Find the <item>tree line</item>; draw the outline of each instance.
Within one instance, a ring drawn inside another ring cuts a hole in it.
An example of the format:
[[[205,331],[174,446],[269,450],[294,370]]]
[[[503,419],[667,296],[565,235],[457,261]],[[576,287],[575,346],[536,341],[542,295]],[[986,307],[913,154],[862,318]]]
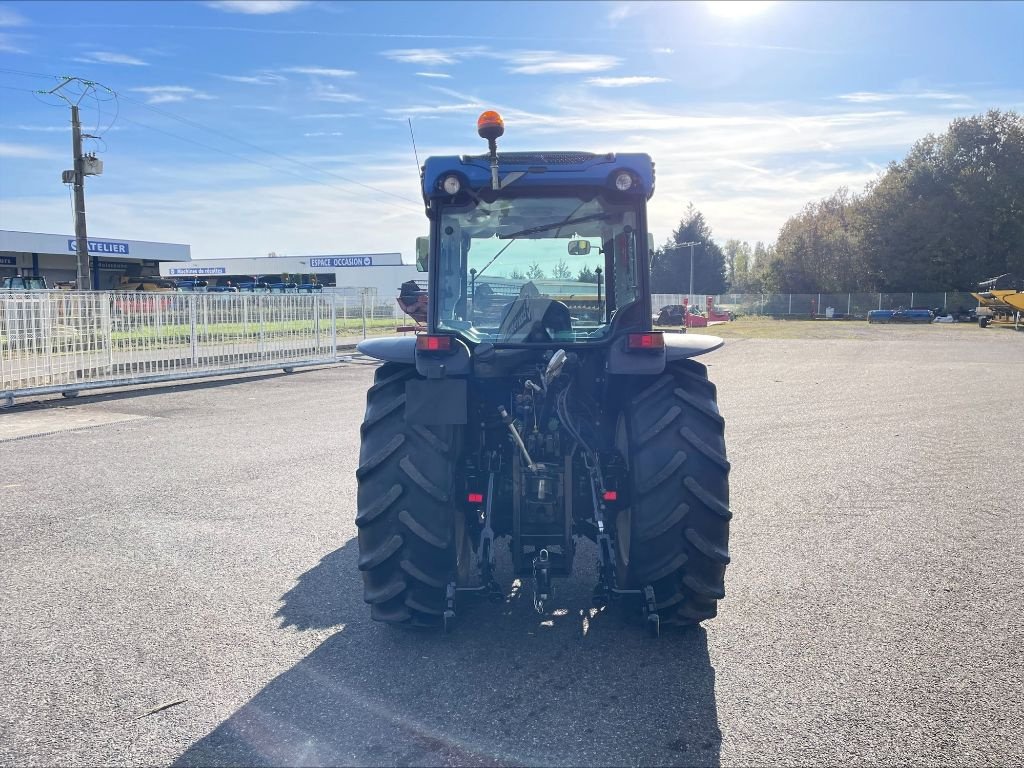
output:
[[[858,195],[843,187],[827,198],[810,203],[783,224],[775,244],[749,243],[730,238],[721,249],[711,240],[711,231],[702,214],[691,205],[673,236],[652,258],[652,282],[660,292],[685,293],[689,287],[689,249],[678,244],[695,240],[694,288],[697,293],[770,292],[940,291],[973,288],[980,281],[1010,272],[1024,278],[1024,117],[1015,112],[992,110],[983,115],[955,119],[944,133],[921,138],[902,161],[892,163]]]

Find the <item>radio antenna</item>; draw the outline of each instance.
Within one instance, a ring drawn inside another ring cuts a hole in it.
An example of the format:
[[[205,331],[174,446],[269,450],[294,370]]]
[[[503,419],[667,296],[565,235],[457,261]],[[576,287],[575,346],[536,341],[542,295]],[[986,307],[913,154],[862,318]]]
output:
[[[420,172],[420,163],[418,157],[418,151],[417,151],[415,139],[411,117],[407,118],[410,131],[410,135],[414,152],[414,158],[415,156],[417,174],[421,173]]]

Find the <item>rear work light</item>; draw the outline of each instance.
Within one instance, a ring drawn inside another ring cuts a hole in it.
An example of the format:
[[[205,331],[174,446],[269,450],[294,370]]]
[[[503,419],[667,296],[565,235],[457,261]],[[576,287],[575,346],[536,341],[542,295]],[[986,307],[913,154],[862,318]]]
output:
[[[469,493],[467,496],[467,500],[469,503],[478,504],[483,503],[484,498],[482,493]]]
[[[649,332],[645,333],[634,333],[628,335],[627,345],[627,349],[632,350],[655,351],[665,349],[664,337],[662,332]]]
[[[416,338],[416,350],[424,352],[447,352],[451,351],[452,340],[450,335],[439,335],[419,334]]]
[[[603,500],[605,501],[612,502],[617,501],[617,491],[611,490],[606,490],[603,494]]]

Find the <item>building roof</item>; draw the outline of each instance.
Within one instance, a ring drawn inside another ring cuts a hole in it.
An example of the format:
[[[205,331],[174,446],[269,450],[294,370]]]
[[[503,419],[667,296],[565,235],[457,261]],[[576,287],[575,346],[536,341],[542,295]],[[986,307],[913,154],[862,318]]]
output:
[[[185,244],[165,243],[89,236],[89,254],[100,256],[115,256],[120,260],[191,261],[190,245]],[[76,240],[74,235],[25,232],[9,230],[0,230],[0,252],[72,255],[76,254]]]

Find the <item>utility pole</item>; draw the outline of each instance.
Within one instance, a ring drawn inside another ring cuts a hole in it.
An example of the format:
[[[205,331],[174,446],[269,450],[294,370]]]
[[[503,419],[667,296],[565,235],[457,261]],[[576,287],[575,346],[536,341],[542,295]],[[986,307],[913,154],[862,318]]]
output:
[[[84,183],[81,130],[78,104],[71,104],[74,169],[74,210],[77,263],[77,286],[79,290],[90,290],[93,286],[91,270],[91,264],[89,259],[84,190]]]
[[[47,93],[58,96],[71,107],[73,162],[73,170],[64,172],[63,177],[64,183],[73,183],[74,195],[74,215],[77,261],[77,286],[79,290],[91,290],[93,286],[92,267],[88,251],[88,243],[84,189],[84,176],[98,174],[102,169],[102,163],[90,156],[90,169],[87,173],[85,166],[86,159],[82,151],[82,137],[78,104],[96,86],[93,82],[73,77],[65,77],[63,82]],[[84,86],[81,93],[74,102],[61,91],[72,82],[77,82]]]

